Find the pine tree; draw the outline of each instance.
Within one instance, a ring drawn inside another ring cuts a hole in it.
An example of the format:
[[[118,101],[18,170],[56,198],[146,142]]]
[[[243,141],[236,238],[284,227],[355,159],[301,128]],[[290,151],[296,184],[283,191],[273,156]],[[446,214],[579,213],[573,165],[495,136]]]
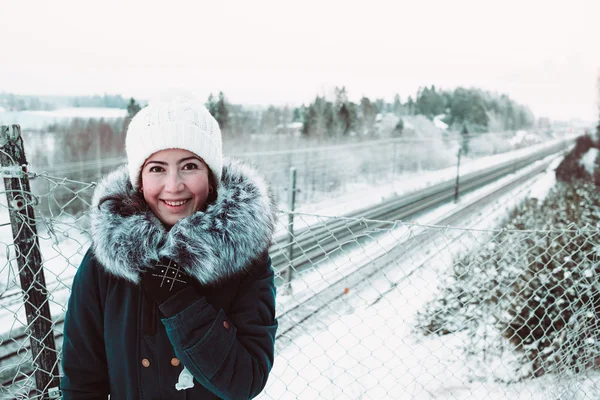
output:
[[[394,100],[392,108],[392,112],[397,116],[402,116],[403,114],[403,108],[399,94],[396,94],[394,98]]]
[[[408,115],[415,115],[415,105],[414,101],[410,95],[407,100],[406,106],[408,110]]]
[[[217,114],[218,114],[217,103],[212,93],[210,93],[208,97],[207,101],[205,105],[208,110],[212,116],[216,118]]]
[[[356,108],[351,106],[351,104],[348,100],[347,92],[345,87],[339,88],[335,87],[335,92],[335,132],[336,135],[340,134],[346,137],[353,130],[354,130],[357,117],[356,112]]]
[[[377,114],[377,109],[375,103],[371,102],[369,98],[363,96],[360,101],[360,109],[362,116],[363,134],[367,134],[371,135],[375,134],[375,125]]]
[[[127,107],[127,117],[130,121],[141,109],[140,105],[136,102],[134,98],[132,97],[129,102],[129,103]]]
[[[219,99],[217,103],[218,117],[217,121],[218,121],[220,128],[224,131],[228,131],[230,123],[229,107],[224,96],[223,92],[219,92]]]
[[[126,132],[129,125],[134,116],[138,113],[141,109],[140,105],[136,102],[134,98],[132,97],[129,102],[128,106],[127,107],[127,115],[123,123],[124,131],[125,132]]]
[[[461,132],[462,139],[461,144],[461,148],[462,152],[465,156],[468,155],[469,151],[469,139],[470,135],[468,130],[466,124],[463,124],[463,129]]]
[[[400,117],[396,125],[392,134],[394,135],[392,136],[398,137],[402,135],[404,127],[404,123],[402,117]]]
[[[226,98],[223,92],[221,91],[218,96],[216,100],[212,93],[209,96],[206,104],[206,107],[210,113],[217,121],[222,132],[229,132],[230,124],[230,111],[229,113],[230,106],[227,102]]]
[[[302,117],[304,110],[304,106],[300,107],[298,107],[293,109],[292,117],[292,121],[295,122],[302,122]]]
[[[338,112],[338,118],[339,118],[341,134],[345,136],[348,135],[351,130],[353,123],[353,119],[348,106],[344,103],[340,108]]]

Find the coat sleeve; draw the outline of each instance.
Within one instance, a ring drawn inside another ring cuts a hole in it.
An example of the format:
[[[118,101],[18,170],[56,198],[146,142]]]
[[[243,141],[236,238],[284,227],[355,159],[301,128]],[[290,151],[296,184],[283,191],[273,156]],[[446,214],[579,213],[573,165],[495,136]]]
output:
[[[92,251],[88,250],[82,261],[73,281],[64,324],[64,330],[62,356],[62,363],[63,375],[61,379],[60,386],[64,399],[107,399],[109,392],[109,382],[103,332],[103,318],[102,305],[99,287],[98,270],[95,263]]]
[[[222,399],[250,399],[258,395],[266,384],[274,359],[274,345],[277,323],[275,316],[275,293],[274,276],[270,258],[266,257],[254,264],[253,273],[242,280],[233,305],[227,316],[223,310],[217,310],[207,302],[205,296],[199,296],[190,303],[192,289],[185,289],[159,306],[166,318],[162,319],[177,356],[191,373],[197,381]]]

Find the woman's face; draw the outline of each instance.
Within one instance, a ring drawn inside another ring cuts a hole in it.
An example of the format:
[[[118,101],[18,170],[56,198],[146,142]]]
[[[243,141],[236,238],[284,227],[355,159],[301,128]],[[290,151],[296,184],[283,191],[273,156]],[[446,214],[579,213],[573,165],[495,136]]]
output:
[[[179,220],[205,207],[209,193],[209,170],[205,163],[195,154],[189,151],[181,149],[167,149],[155,153],[147,159],[142,167],[141,180],[141,188],[145,200],[154,213],[167,227],[171,227]]]

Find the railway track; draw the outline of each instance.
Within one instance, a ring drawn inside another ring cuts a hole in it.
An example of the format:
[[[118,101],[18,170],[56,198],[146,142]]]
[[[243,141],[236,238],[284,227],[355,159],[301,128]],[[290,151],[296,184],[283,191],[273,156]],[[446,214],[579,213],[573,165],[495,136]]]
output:
[[[284,335],[323,309],[330,306],[334,301],[346,295],[345,288],[353,288],[367,284],[372,276],[381,273],[399,257],[405,257],[411,259],[418,259],[418,253],[438,239],[441,234],[441,230],[429,230],[420,232],[416,230],[409,240],[399,243],[390,251],[379,256],[370,258],[369,263],[361,266],[353,272],[338,278],[338,282],[329,282],[326,288],[319,290],[311,290],[310,297],[304,301],[299,302],[294,306],[289,308],[278,317],[279,321],[278,337]],[[554,159],[554,157],[538,165],[526,173],[513,179],[456,211],[439,219],[435,224],[441,226],[447,226],[460,225],[468,215],[494,201],[498,196],[523,184],[545,170]],[[364,225],[369,234],[370,241],[377,237],[377,231],[385,232],[396,225],[388,220],[375,219],[369,220],[368,226]],[[332,246],[327,246],[329,252],[341,247],[356,245],[356,241],[344,241],[343,235],[336,240],[342,245]],[[448,231],[444,231],[445,236],[444,244],[458,239],[448,237]],[[350,224],[355,221],[345,217],[338,220],[344,224]],[[299,261],[296,268],[300,272],[306,268],[306,264]],[[418,270],[423,264],[419,263],[408,274]],[[420,243],[417,249],[415,243]]]
[[[294,235],[293,246],[302,250],[301,254],[293,249],[291,259],[289,245],[285,235],[276,238],[275,243],[270,252],[274,265],[279,272],[291,266],[294,271],[301,271],[307,266],[317,261],[352,237],[360,237],[364,226],[360,219],[389,221],[410,220],[420,213],[453,200],[456,182],[452,179],[438,184],[418,192],[389,200],[383,203],[348,214],[346,217],[356,220],[335,219],[316,227],[309,227],[298,230]],[[549,148],[542,152],[526,156],[494,166],[484,171],[478,171],[460,177],[460,190],[463,194],[482,187],[537,161],[541,160],[564,149],[564,145],[560,144]]]

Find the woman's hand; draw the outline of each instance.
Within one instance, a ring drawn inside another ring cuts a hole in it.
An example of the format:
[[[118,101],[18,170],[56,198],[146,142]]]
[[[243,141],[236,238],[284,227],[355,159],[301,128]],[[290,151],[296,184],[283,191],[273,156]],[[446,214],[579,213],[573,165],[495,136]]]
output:
[[[183,289],[193,286],[191,282],[191,277],[185,273],[183,269],[173,261],[169,260],[160,261],[152,268],[146,271],[142,275],[142,279],[141,284],[147,295],[155,301],[158,306]]]

